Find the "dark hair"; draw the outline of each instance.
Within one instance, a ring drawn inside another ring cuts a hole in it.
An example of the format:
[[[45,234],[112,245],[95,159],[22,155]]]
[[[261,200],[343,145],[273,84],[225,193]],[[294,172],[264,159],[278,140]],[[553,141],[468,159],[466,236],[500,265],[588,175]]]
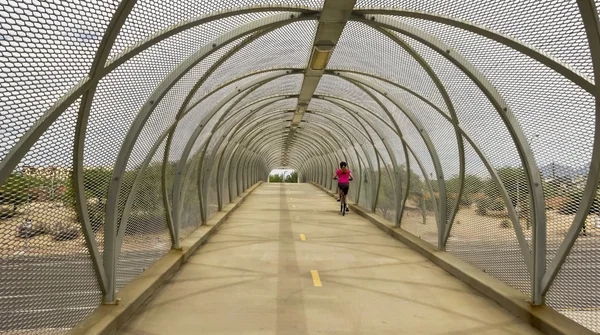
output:
[[[347,163],[343,161],[341,162],[340,163],[340,168],[346,167],[347,165]]]

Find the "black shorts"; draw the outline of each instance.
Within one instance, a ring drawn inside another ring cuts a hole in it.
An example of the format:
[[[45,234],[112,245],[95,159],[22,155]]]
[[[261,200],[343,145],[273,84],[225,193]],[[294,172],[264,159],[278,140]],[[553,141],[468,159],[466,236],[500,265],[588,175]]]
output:
[[[338,183],[338,188],[345,194],[343,195],[347,195],[349,190],[349,183]]]

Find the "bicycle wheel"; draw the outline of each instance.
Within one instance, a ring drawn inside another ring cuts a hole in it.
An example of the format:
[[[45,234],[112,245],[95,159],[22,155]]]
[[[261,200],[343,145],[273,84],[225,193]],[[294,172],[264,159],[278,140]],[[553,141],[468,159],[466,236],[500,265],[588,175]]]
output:
[[[345,209],[346,205],[345,200],[345,195],[342,196],[341,204],[341,208],[342,216],[345,216],[346,211]]]

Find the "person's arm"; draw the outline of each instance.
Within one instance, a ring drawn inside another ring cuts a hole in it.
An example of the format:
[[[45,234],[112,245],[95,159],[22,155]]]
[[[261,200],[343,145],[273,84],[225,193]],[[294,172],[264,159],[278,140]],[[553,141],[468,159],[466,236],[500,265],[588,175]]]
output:
[[[334,174],[333,179],[337,179],[337,170]]]
[[[354,179],[352,173],[350,173],[349,176],[349,180],[353,180]]]

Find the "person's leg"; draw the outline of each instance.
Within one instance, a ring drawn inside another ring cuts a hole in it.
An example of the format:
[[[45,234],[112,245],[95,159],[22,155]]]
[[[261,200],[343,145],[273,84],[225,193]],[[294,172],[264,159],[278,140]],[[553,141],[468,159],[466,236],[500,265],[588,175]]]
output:
[[[343,195],[345,199],[345,207],[346,211],[349,211],[348,206],[348,199],[349,185],[344,185],[343,191]]]
[[[345,198],[345,203],[346,211],[349,211],[348,204],[348,191],[346,191]]]

